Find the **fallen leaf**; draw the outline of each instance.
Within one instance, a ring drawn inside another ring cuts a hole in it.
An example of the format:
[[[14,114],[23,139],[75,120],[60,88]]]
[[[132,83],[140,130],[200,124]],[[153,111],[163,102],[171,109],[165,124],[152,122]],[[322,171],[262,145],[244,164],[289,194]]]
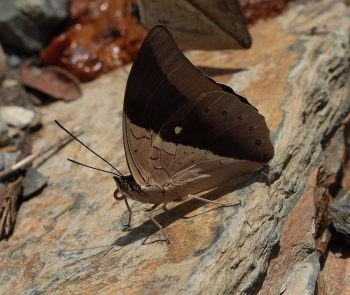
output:
[[[21,193],[22,189],[23,176],[20,176],[16,181],[8,183],[4,186],[0,188],[0,240],[4,238],[8,238],[13,231],[15,224],[17,215],[18,207],[18,200]]]
[[[67,71],[59,67],[51,66],[50,67],[38,68],[23,68],[22,74],[23,84],[28,87],[32,88],[41,92],[54,98],[68,101],[76,99],[80,97],[82,93],[79,81],[71,74]]]

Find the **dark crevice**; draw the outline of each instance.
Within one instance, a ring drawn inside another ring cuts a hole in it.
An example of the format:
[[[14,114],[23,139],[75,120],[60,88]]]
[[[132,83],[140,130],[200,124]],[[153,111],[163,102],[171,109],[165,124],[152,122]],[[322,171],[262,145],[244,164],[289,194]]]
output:
[[[260,291],[261,290],[266,277],[268,272],[268,268],[266,268],[266,270],[259,275],[256,279],[253,284],[244,290],[243,292],[250,295],[257,295]],[[272,246],[270,253],[270,254],[266,263],[268,264],[279,255],[280,251],[280,246],[279,242]]]
[[[332,129],[330,133],[325,137],[322,143],[324,150],[326,150],[327,146],[331,141],[333,136],[338,136],[335,134],[339,131],[343,133],[344,155],[342,159],[337,159],[342,162],[339,169],[334,175],[328,176],[334,179],[329,183],[327,187],[330,199],[329,198],[329,203],[340,198],[349,187],[343,187],[344,178],[347,178],[347,170],[349,169],[350,153],[350,121],[348,120],[339,126],[341,127]],[[350,257],[350,239],[343,234],[336,230],[336,229],[333,225],[329,215],[328,209],[327,207],[324,218],[326,222],[328,227],[323,230],[329,230],[330,234],[330,239],[328,243],[327,247],[324,253],[320,258],[320,265],[321,267],[320,272],[322,272],[328,257],[330,253],[338,253],[341,258],[345,259]],[[318,185],[322,185],[321,180]]]

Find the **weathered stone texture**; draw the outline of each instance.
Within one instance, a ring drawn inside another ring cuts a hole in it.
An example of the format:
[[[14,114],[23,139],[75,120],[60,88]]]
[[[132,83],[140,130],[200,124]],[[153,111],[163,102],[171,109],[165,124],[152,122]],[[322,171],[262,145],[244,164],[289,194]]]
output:
[[[13,51],[20,54],[31,54],[40,50],[48,43],[53,34],[57,33],[57,29],[61,26],[68,16],[68,0],[2,0],[0,3],[0,41],[7,50],[12,52]]]
[[[63,160],[68,156],[104,169],[109,168],[77,143],[70,144],[40,166],[39,171],[50,178],[48,187],[37,197],[23,204],[19,212],[15,231],[11,239],[0,243],[0,293],[13,294],[97,294],[313,294],[320,268],[318,241],[325,229],[323,222],[329,199],[329,183],[340,168],[335,157],[329,162],[327,155],[336,155],[337,149],[330,144],[349,109],[349,53],[350,20],[344,5],[340,0],[297,1],[286,13],[275,19],[254,26],[251,31],[254,42],[252,49],[246,51],[190,52],[189,57],[196,64],[215,73],[214,78],[227,84],[250,100],[266,118],[277,152],[265,175],[257,174],[253,180],[233,192],[230,185],[210,194],[211,198],[231,203],[241,200],[242,206],[211,211],[213,206],[194,201],[171,205],[168,212],[157,211],[153,214],[164,227],[172,241],[170,245],[156,241],[161,235],[140,209],[145,206],[133,202],[134,217],[131,229],[122,229],[128,215],[123,203],[113,201],[114,182],[110,177],[72,164]],[[123,95],[127,73],[126,69],[120,69],[84,86],[83,98],[67,104],[60,101],[42,108],[44,128],[35,144],[35,148],[54,141],[61,132],[52,121],[57,118],[68,127],[83,125],[86,131],[81,138],[109,160],[126,170],[122,141],[121,118]],[[229,69],[222,76],[220,68]]]

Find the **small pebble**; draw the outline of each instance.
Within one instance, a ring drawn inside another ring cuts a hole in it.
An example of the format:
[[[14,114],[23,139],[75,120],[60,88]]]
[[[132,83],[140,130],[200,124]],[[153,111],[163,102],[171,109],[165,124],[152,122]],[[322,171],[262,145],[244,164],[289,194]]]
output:
[[[0,82],[6,74],[6,70],[7,70],[6,68],[5,55],[1,46],[1,43],[0,46]]]
[[[342,253],[338,252],[336,252],[334,253],[335,257],[340,258],[343,256]]]
[[[19,154],[18,152],[4,152],[0,153],[0,171],[10,168],[13,164],[14,165]]]
[[[47,178],[40,173],[36,170],[35,169],[31,169],[26,172],[26,173],[25,177],[23,181],[23,188],[22,197],[26,198],[31,197],[37,194],[38,193],[46,186],[47,182]]]
[[[0,108],[0,118],[9,125],[20,128],[24,128],[30,125],[35,119],[37,115],[34,111],[22,107],[16,106],[4,106]]]
[[[17,80],[11,79],[5,79],[2,84],[2,87],[5,88],[10,88],[14,87],[19,86],[19,82]]]
[[[7,62],[8,66],[12,67],[13,68],[19,67],[21,65],[22,61],[20,57],[16,55],[10,54],[12,55],[7,55]]]
[[[6,145],[9,139],[8,128],[7,124],[0,118],[0,147]]]

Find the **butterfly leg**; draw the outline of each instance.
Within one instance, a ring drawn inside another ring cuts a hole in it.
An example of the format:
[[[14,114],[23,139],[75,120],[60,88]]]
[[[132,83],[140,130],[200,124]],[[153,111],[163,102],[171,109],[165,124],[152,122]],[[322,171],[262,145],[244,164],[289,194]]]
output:
[[[126,196],[124,199],[127,209],[129,213],[128,219],[128,223],[126,224],[123,225],[125,226],[130,226],[132,217],[132,211],[129,204],[128,203]]]
[[[195,195],[188,195],[187,198],[192,199],[194,199],[202,201],[207,203],[211,203],[216,204],[222,206],[228,207],[229,206],[233,206],[240,205],[240,202],[238,202],[235,204],[228,204],[215,201],[206,199]]]
[[[163,229],[163,228],[154,218],[154,217],[148,212],[152,210],[148,210],[151,209],[156,206],[154,206],[148,209],[144,209],[144,211],[148,217],[159,229],[162,233],[165,238],[167,244],[171,243],[170,242],[170,241],[168,237]]]
[[[158,204],[154,204],[152,207],[144,209],[144,210],[148,212],[152,211],[158,207],[160,205]]]
[[[164,211],[168,211],[168,207],[167,209],[166,205],[167,207],[167,203],[164,203],[162,207],[162,208]]]

